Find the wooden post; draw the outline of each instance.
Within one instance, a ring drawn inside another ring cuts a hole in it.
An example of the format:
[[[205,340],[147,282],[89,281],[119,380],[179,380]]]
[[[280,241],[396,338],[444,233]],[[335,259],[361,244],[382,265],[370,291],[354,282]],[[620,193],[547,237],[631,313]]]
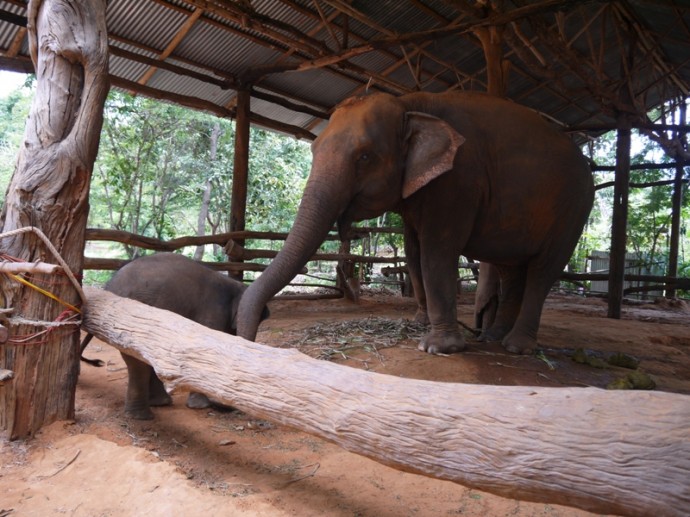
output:
[[[473,31],[481,42],[485,56],[487,72],[487,93],[499,97],[505,97],[507,87],[508,71],[509,61],[503,59],[503,50],[502,46],[503,40],[502,35],[504,28],[501,26],[480,27]]]
[[[690,503],[690,441],[688,435],[690,396],[666,392],[480,385],[424,381],[374,373],[311,358],[297,350],[273,348],[210,329],[178,315],[89,287],[85,327],[89,332],[153,366],[158,375],[173,388],[193,389],[246,412],[327,439],[350,451],[398,469],[450,481],[506,497],[579,507],[596,513],[636,516],[686,516]]]
[[[99,143],[103,107],[108,91],[108,47],[105,17],[106,0],[86,0],[79,2],[60,0],[31,0],[28,5],[28,31],[31,56],[37,76],[37,87],[15,171],[8,188],[6,200],[0,219],[0,234],[31,226],[40,229],[72,272],[81,274],[91,174]],[[31,436],[42,426],[56,420],[73,418],[75,393],[79,364],[79,325],[55,327],[54,323],[67,315],[78,316],[72,308],[81,306],[78,287],[59,277],[32,273],[25,276],[29,281],[50,291],[59,301],[50,298],[4,274],[0,274],[0,295],[13,311],[9,320],[9,339],[0,346],[0,368],[14,372],[13,380],[0,384],[0,429],[13,439]],[[3,237],[0,241],[2,251],[25,262],[54,261],[53,251],[32,232]]]
[[[681,159],[680,155],[675,157],[677,162],[673,186],[671,223],[670,234],[668,266],[667,276],[677,277],[678,272],[678,264],[680,237],[681,217],[683,193],[684,166],[680,164]],[[680,108],[680,125],[686,125],[686,119],[687,105],[685,100]],[[677,139],[685,150],[687,143],[686,133],[677,132]],[[669,288],[665,293],[667,298],[675,298],[676,292],[676,288]]]
[[[631,119],[626,115],[620,115],[618,121],[618,130],[616,154],[616,163],[611,236],[611,245],[609,261],[608,302],[608,318],[620,319],[623,296],[627,233],[628,203],[630,173]]]
[[[248,169],[250,134],[250,110],[251,88],[247,87],[237,90],[237,109],[234,156],[233,181],[231,204],[231,217],[230,232],[245,231],[248,176]],[[241,280],[244,274],[240,271],[232,277]],[[244,246],[244,240],[236,240],[239,245]]]

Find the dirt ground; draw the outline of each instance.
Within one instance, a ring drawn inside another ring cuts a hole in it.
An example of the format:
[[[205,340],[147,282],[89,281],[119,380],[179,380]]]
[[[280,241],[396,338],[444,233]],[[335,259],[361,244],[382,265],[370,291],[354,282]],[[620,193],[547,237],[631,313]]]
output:
[[[132,515],[285,516],[533,516],[572,517],[592,514],[561,506],[510,500],[448,482],[400,472],[343,450],[316,437],[258,420],[242,412],[218,408],[194,411],[185,407],[186,393],[174,394],[174,406],[155,409],[155,421],[132,421],[123,416],[126,370],[117,350],[94,339],[85,355],[106,361],[104,369],[83,365],[77,392],[75,421],[49,425],[30,441],[0,442],[0,516],[128,516]],[[539,333],[544,355],[524,357],[505,354],[498,344],[482,344],[470,339],[467,352],[449,357],[430,356],[415,349],[419,329],[404,321],[414,316],[414,301],[397,296],[369,293],[357,304],[344,300],[271,302],[272,317],[263,323],[257,340],[277,347],[299,347],[304,353],[341,364],[404,377],[466,383],[548,386],[606,386],[617,378],[624,378],[631,370],[616,366],[601,368],[572,361],[573,350],[581,347],[589,351],[589,356],[605,359],[613,352],[631,354],[641,361],[638,369],[654,379],[656,389],[690,394],[690,310],[685,302],[625,305],[622,320],[607,319],[605,301],[555,293],[549,297]],[[459,297],[459,321],[469,326],[472,322],[472,296]]]

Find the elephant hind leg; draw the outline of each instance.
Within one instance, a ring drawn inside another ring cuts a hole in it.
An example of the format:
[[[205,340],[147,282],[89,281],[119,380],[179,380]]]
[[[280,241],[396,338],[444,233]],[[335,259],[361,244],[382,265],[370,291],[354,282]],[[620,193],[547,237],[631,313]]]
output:
[[[557,262],[543,267],[543,259],[534,262],[527,268],[524,293],[518,317],[512,329],[501,342],[508,352],[520,354],[532,354],[538,345],[537,336],[544,303],[552,286],[558,279],[565,263]]]
[[[190,392],[187,399],[186,406],[192,409],[203,409],[207,408],[211,406],[211,402],[209,398],[205,394],[198,392]]]
[[[125,413],[128,417],[139,420],[151,420],[154,416],[150,409],[149,400],[149,396],[150,380],[155,374],[151,366],[135,358],[123,353],[122,357],[127,367],[128,373],[128,380],[125,404]]]
[[[494,323],[499,302],[500,288],[500,277],[497,268],[491,264],[484,262],[481,263],[475,296],[474,312],[475,318],[475,328],[484,331],[488,329]]]
[[[489,342],[496,341],[500,341],[511,332],[520,313],[525,287],[525,280],[526,268],[522,266],[492,266],[497,269],[500,280],[500,286],[498,300],[495,317],[489,328],[485,328],[480,336],[479,340]]]
[[[149,406],[163,406],[172,405],[173,401],[171,396],[168,393],[163,383],[157,375],[153,372],[150,377],[149,386]]]

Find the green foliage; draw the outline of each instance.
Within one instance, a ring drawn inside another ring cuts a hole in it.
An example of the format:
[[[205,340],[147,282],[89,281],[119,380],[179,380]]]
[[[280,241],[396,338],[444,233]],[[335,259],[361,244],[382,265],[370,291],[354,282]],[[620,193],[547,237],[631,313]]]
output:
[[[30,87],[24,86],[12,92],[4,98],[0,98],[0,205],[4,202],[6,187],[9,183],[15,168],[17,155],[23,136],[24,126],[31,106],[32,94]]]
[[[179,230],[193,230],[181,223],[187,210],[195,210],[198,205],[198,194],[205,178],[204,162],[208,160],[208,144],[204,150],[203,142],[210,129],[208,117],[172,105],[159,103],[145,98],[131,96],[113,91],[109,96],[104,113],[104,122],[99,153],[95,166],[91,195],[90,225],[107,227],[162,239],[168,239],[179,235]]]
[[[311,164],[311,152],[307,143],[259,129],[253,129],[251,135],[251,145],[249,165],[249,179],[247,205],[247,227],[259,231],[288,232],[291,228]]]
[[[205,232],[220,233],[229,231],[234,153],[234,123],[201,113],[139,97],[111,91],[104,112],[104,123],[99,154],[94,168],[89,225],[125,230],[136,234],[166,239],[197,233],[197,220],[205,188],[210,188],[209,212]],[[289,231],[311,163],[309,145],[290,138],[252,127],[251,131],[247,217],[247,229],[263,231]],[[211,140],[214,126],[218,126],[215,154],[211,152]],[[132,256],[137,250],[127,249],[127,255]]]
[[[641,170],[631,170],[630,177],[631,184],[646,185],[642,187],[631,187],[628,200],[629,206],[627,226],[627,247],[630,252],[636,253],[640,260],[640,265],[656,274],[665,274],[668,267],[669,242],[672,205],[673,185],[649,185],[672,180],[675,175],[675,169],[656,168]],[[597,191],[593,209],[578,248],[578,254],[583,255],[592,250],[606,250],[610,248],[610,238],[613,196],[614,190],[612,186]],[[667,163],[673,161],[655,142],[633,131],[631,164],[650,163]],[[686,256],[685,251],[690,243],[690,236],[686,222],[690,216],[690,199],[686,182],[683,190],[681,216],[681,244],[679,252],[679,275],[687,275],[690,270],[690,257]],[[616,133],[610,132],[595,140],[592,150],[592,154],[596,163],[600,165],[615,165]],[[594,179],[597,184],[613,182],[614,172],[597,172]]]

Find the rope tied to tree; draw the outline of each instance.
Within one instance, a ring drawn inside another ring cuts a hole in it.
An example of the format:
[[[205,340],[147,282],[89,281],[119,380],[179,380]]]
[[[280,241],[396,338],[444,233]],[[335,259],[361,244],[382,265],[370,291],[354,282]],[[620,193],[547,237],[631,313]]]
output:
[[[73,305],[63,300],[54,294],[36,285],[22,277],[18,275],[10,273],[4,273],[8,276],[20,283],[35,290],[40,293],[52,299],[74,311],[77,313],[81,314],[81,310]]]
[[[62,312],[54,321],[47,321],[35,320],[16,316],[6,319],[10,324],[21,325],[41,326],[46,327],[44,330],[23,336],[14,336],[6,341],[16,345],[28,345],[45,344],[48,340],[48,336],[56,330],[71,326],[79,330],[82,322],[80,319],[75,320],[79,315],[68,310]],[[39,336],[44,336],[44,339],[38,340]]]
[[[7,268],[3,273],[14,280],[56,301],[67,308],[53,321],[36,320],[18,316],[6,317],[13,312],[13,308],[5,309],[0,313],[0,319],[3,323],[11,325],[26,325],[43,327],[46,329],[23,336],[13,336],[4,342],[16,344],[42,344],[47,342],[49,335],[58,329],[68,327],[80,328],[82,319],[76,319],[83,313],[79,308],[63,300],[51,292],[38,286]],[[77,292],[84,303],[86,298],[81,286],[65,261],[55,247],[41,230],[32,226],[0,233],[0,238],[8,237],[25,233],[32,232],[38,236],[53,255]],[[54,270],[47,270],[43,267],[32,267],[34,266],[47,266],[40,262],[23,264],[27,266],[33,266],[29,269],[15,268],[17,271],[47,273],[48,274],[56,272],[58,266],[53,266]],[[3,255],[4,263],[14,263],[17,259]],[[40,340],[36,340],[41,336],[45,337]]]
[[[55,247],[41,230],[33,226],[30,226],[1,233],[0,238],[8,237],[25,233],[33,232],[41,239],[48,249],[53,255],[67,276],[79,295],[84,304],[87,300],[81,286],[65,261]],[[50,297],[55,299],[64,305],[68,306],[78,312],[82,311],[60,300],[52,295]],[[29,283],[28,286],[41,291],[41,289]],[[11,275],[17,279],[16,275]],[[28,282],[23,279],[23,283]]]

